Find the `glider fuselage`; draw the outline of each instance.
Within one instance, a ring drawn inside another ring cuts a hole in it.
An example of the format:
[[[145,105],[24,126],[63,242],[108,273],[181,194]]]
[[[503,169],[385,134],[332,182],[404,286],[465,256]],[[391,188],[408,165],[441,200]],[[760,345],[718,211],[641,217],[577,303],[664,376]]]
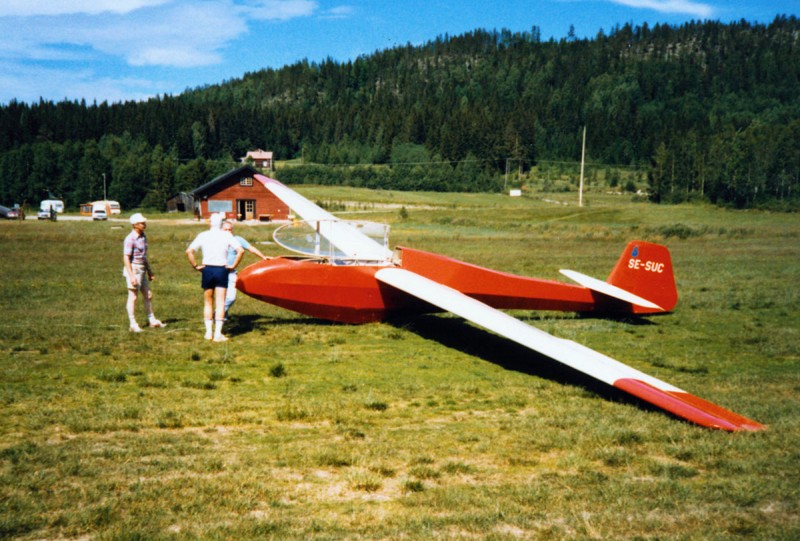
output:
[[[439,311],[435,307],[401,291],[386,285],[375,278],[375,272],[391,264],[336,264],[324,259],[278,257],[251,265],[239,272],[237,288],[250,296],[275,305],[313,317],[348,323],[362,323],[385,320],[393,315]],[[498,309],[555,310],[559,311],[590,312],[599,308],[612,309],[614,304],[613,299],[598,299],[596,294],[586,288],[558,282],[524,277],[488,269],[436,254],[407,248],[400,248],[402,255],[399,267],[429,278]]]

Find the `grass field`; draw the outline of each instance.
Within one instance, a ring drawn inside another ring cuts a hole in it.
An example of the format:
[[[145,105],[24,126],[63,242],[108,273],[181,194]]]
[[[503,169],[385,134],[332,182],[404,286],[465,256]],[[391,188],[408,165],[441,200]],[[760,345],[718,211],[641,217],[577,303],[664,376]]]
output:
[[[497,195],[378,192],[301,186],[300,191],[345,217],[390,222],[393,243],[434,251],[500,270],[551,279],[564,267],[605,278],[629,239],[665,242],[671,249],[681,298],[674,313],[637,322],[584,318],[569,314],[518,312],[514,315],[550,333],[575,340],[768,426],[764,432],[731,434],[697,427],[588,381],[452,316],[432,315],[393,324],[337,325],[307,318],[240,296],[228,329],[230,342],[214,344],[203,341],[199,281],[182,252],[203,226],[171,216],[154,216],[148,226],[157,316],[169,326],[135,335],[128,333],[120,246],[129,229],[127,222],[0,222],[0,405],[0,538],[36,539],[800,539],[800,219],[794,214],[729,211],[706,206],[657,206],[594,194],[585,208],[534,198],[511,199]],[[269,243],[273,226],[236,226],[253,243]],[[274,244],[257,244],[267,254],[281,253]]]

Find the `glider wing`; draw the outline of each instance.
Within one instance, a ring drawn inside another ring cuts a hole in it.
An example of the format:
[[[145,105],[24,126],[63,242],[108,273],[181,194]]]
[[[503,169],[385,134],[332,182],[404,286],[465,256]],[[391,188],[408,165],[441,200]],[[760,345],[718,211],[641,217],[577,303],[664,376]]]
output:
[[[378,280],[470,321],[590,376],[624,391],[676,415],[703,426],[731,431],[744,430],[761,430],[764,426],[697,397],[669,384],[575,342],[555,337],[444,285],[407,270],[396,268],[386,268],[378,271],[375,276]]]
[[[382,262],[390,260],[392,256],[392,251],[370,238],[348,222],[340,220],[336,217],[278,181],[259,174],[253,176],[279,199],[285,203],[306,222],[310,224],[318,233],[344,254],[347,259],[375,262]]]

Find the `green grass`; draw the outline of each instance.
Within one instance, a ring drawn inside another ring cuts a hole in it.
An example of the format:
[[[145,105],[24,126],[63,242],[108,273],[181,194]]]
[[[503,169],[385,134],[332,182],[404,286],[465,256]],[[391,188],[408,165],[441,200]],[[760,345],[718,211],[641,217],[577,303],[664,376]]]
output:
[[[31,539],[308,539],[552,538],[793,539],[800,537],[800,408],[796,397],[800,391],[800,223],[795,215],[728,211],[705,206],[659,207],[595,193],[586,207],[491,195],[379,192],[303,186],[298,190],[315,200],[347,203],[346,217],[391,222],[393,243],[431,250],[501,270],[554,279],[563,267],[604,278],[630,238],[664,242],[671,248],[681,297],[675,313],[636,322],[579,318],[571,314],[515,312],[515,316],[556,335],[576,340],[684,389],[770,426],[765,432],[734,434],[701,429],[532,358],[526,351],[449,315],[427,316],[396,324],[336,325],[307,318],[240,296],[228,329],[231,340],[223,345],[204,342],[199,282],[182,251],[202,226],[163,216],[148,223],[157,316],[169,326],[128,334],[120,245],[129,228],[126,222],[0,222],[0,405],[0,538]],[[270,242],[272,225],[239,228],[252,243]],[[266,253],[279,254],[276,245],[256,244]],[[557,194],[564,203],[575,194]]]

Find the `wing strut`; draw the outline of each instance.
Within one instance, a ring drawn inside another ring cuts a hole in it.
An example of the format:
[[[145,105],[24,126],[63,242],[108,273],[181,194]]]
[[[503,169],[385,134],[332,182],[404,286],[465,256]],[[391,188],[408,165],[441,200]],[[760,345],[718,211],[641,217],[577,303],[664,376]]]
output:
[[[648,402],[678,416],[703,426],[731,431],[765,429],[762,425],[704,400],[591,349],[571,341],[555,337],[465,295],[454,289],[407,270],[396,268],[386,268],[378,271],[375,276],[381,281],[447,311],[451,312],[487,329]]]

